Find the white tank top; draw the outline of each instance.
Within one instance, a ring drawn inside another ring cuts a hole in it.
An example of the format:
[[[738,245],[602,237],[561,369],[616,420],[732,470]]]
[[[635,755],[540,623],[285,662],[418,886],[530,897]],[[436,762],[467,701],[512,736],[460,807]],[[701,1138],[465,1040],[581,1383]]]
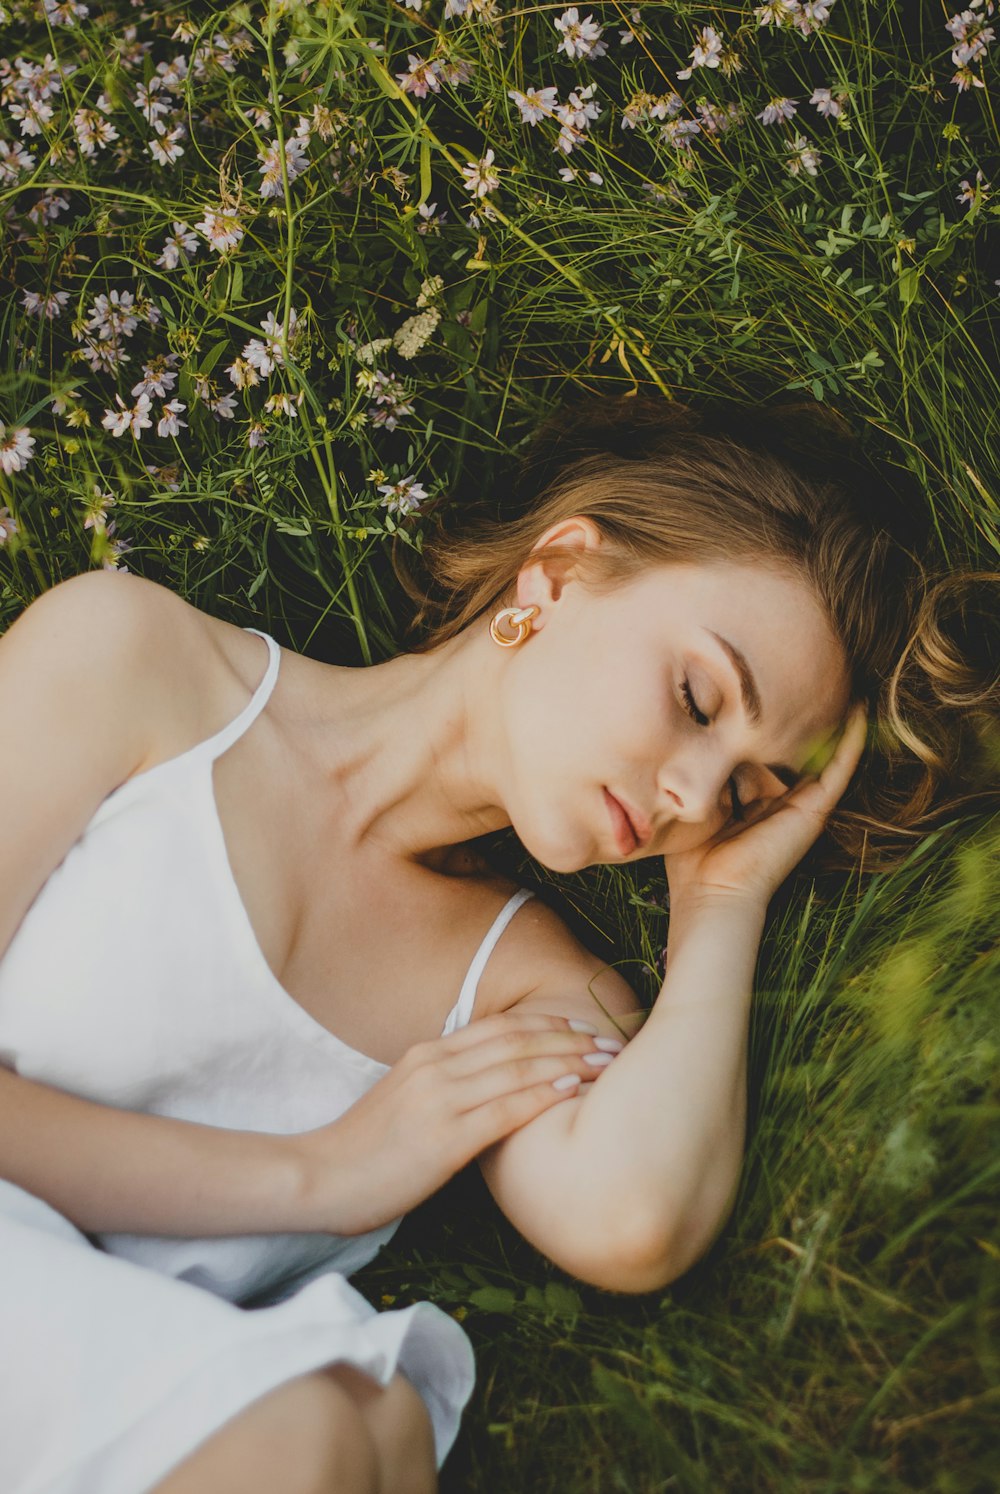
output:
[[[281,652],[273,637],[250,628],[267,642],[270,658],[265,676],[241,714],[214,736],[126,781],[106,798],[30,906],[0,963],[0,1062],[22,1075],[100,1103],[233,1129],[286,1134],[312,1129],[338,1118],[384,1074],[389,1067],[353,1049],[314,1019],[281,986],[263,956],[231,870],[214,794],[212,763],[244,733],[264,708],[277,678]],[[106,1250],[242,1302],[271,1300],[332,1266],[347,1276],[371,1260],[400,1224],[398,1219],[359,1237],[301,1234],[192,1239],[116,1234],[93,1237]],[[482,969],[508,921],[532,892],[522,888],[506,903],[478,948],[441,1035],[469,1022]]]

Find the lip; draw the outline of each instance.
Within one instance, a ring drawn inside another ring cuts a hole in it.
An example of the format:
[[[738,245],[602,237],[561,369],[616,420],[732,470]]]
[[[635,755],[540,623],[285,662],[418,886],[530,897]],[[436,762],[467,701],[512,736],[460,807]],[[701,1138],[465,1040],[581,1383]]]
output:
[[[643,825],[644,834],[640,832],[639,826],[628,808],[605,788],[604,792],[620,849],[626,856],[641,848],[649,838],[649,829]]]

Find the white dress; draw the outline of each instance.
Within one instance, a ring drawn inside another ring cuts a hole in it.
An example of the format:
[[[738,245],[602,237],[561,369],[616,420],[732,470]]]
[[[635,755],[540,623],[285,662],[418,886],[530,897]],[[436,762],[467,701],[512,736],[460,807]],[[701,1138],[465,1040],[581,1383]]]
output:
[[[45,1201],[0,1179],[0,1489],[5,1494],[143,1494],[240,1409],[289,1379],[335,1361],[349,1362],[385,1384],[398,1369],[416,1385],[432,1415],[438,1468],[451,1446],[475,1379],[472,1346],[457,1322],[431,1302],[379,1313],[346,1281],[392,1237],[399,1219],[365,1235],[288,1234],[189,1239],[121,1234],[85,1235]],[[232,873],[214,794],[212,762],[244,733],[264,707],[276,680],[282,651],[270,635],[264,637],[271,657],[262,682],[236,720],[196,747],[128,780],[106,798],[29,908],[0,963],[0,1062],[22,1075],[103,1104],[240,1130],[287,1134],[313,1129],[342,1115],[388,1068],[353,1049],[313,1019],[280,985],[263,956]],[[481,943],[441,1035],[469,1022],[482,968],[511,916],[532,892],[522,888],[508,901]]]

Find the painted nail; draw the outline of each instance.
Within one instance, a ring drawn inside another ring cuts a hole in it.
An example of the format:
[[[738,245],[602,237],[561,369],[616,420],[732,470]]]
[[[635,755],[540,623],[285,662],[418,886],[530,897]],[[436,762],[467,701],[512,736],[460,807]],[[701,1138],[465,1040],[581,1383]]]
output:
[[[604,1052],[583,1054],[583,1061],[595,1067],[599,1067],[607,1065],[613,1062],[615,1054]]]
[[[569,1026],[573,1031],[588,1033],[596,1037],[598,1031],[597,1027],[589,1023],[576,1019],[569,1019]]]
[[[579,1085],[582,1081],[581,1076],[573,1073],[567,1073],[552,1082],[553,1087],[559,1090],[565,1090]]]
[[[624,1048],[624,1043],[617,1039],[606,1037],[594,1037],[594,1046],[601,1051],[613,1054],[620,1052]]]

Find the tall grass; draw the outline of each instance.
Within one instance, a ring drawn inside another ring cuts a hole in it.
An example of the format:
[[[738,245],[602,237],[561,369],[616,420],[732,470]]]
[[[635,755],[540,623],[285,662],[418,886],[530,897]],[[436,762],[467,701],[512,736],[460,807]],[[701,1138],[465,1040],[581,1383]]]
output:
[[[0,625],[60,578],[100,565],[158,579],[211,613],[272,630],[288,645],[337,662],[370,663],[400,648],[405,610],[387,558],[390,541],[419,547],[438,510],[482,504],[500,513],[516,454],[541,416],[577,391],[762,399],[796,388],[843,411],[874,450],[917,478],[933,519],[934,564],[994,566],[998,547],[997,284],[990,256],[998,141],[988,0],[956,18],[932,0],[837,0],[765,25],[767,8],[739,2],[579,6],[577,45],[565,9],[497,0],[239,5],[0,0]],[[894,875],[833,884],[800,874],[775,906],[762,951],[752,1028],[750,1144],[737,1213],[709,1257],[665,1293],[645,1300],[605,1296],[560,1277],[505,1225],[472,1171],[414,1214],[360,1283],[376,1302],[428,1295],[461,1315],[477,1346],[481,1382],[445,1476],[453,1490],[937,1490],[957,1494],[997,1488],[998,1336],[997,826],[972,824],[922,844]],[[494,849],[523,877],[554,888],[581,932],[653,999],[667,920],[654,864],[553,879],[503,836]],[[534,124],[522,118],[531,91],[554,87]],[[796,114],[765,124],[769,100],[796,100]]]

